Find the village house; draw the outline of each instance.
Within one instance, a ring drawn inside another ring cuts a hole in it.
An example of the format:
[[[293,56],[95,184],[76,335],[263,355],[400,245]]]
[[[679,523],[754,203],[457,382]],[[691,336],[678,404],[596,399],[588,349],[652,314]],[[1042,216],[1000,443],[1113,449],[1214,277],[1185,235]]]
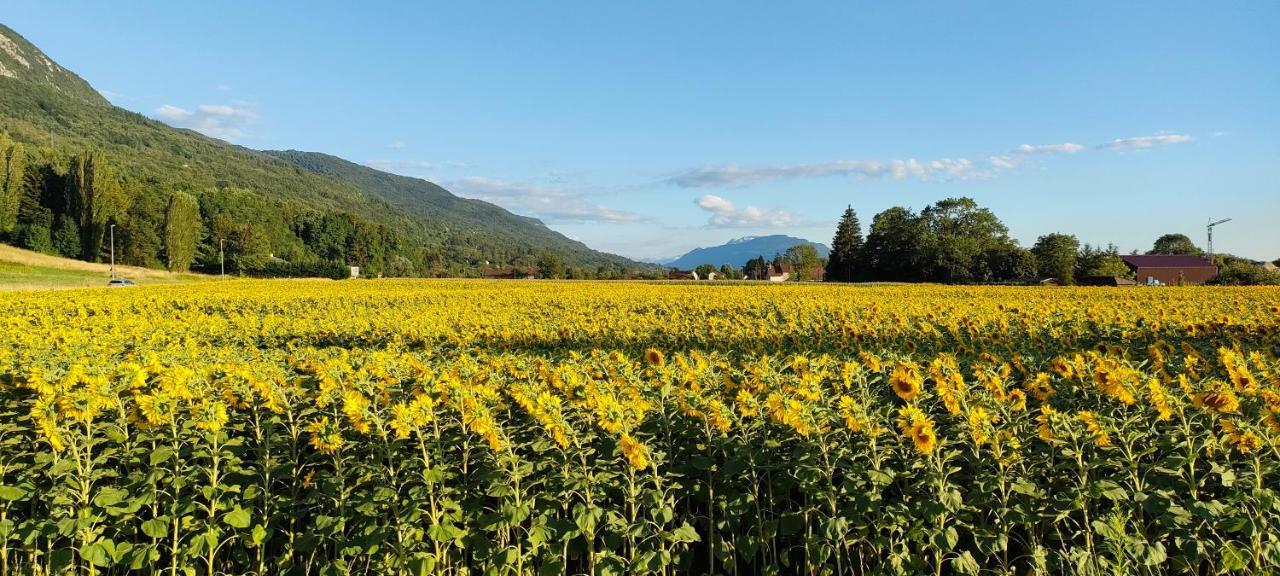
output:
[[[1218,267],[1203,257],[1195,255],[1127,255],[1120,258],[1134,275],[1135,282],[1140,285],[1200,285],[1217,276]]]
[[[528,267],[524,268],[508,267],[498,267],[496,268],[486,268],[483,272],[483,278],[488,279],[536,279],[535,269]]]
[[[769,282],[784,282],[790,280],[796,273],[794,265],[784,261],[779,267],[769,263],[766,277]],[[824,280],[825,274],[825,270],[823,266],[816,266],[807,278],[801,278],[802,281],[811,281],[820,282]]]

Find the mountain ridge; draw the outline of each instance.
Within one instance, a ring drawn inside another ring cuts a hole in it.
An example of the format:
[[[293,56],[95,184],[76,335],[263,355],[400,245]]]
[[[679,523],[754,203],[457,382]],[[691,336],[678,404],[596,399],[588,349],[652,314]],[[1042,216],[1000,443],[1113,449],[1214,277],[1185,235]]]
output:
[[[741,267],[750,259],[762,256],[767,259],[786,251],[790,247],[802,244],[813,245],[821,258],[828,257],[830,250],[826,245],[801,238],[780,234],[760,236],[749,236],[733,239],[721,245],[696,248],[679,257],[668,262],[667,266],[684,269],[689,269],[704,264],[719,266],[726,263],[736,267]]]
[[[553,230],[535,218],[517,215],[487,202],[462,198],[433,183],[382,172],[325,153],[255,150],[182,129],[112,105],[87,82],[53,60],[16,32],[0,23],[0,131],[25,147],[27,155],[46,159],[55,171],[65,174],[65,158],[91,150],[100,151],[121,179],[142,197],[166,197],[178,190],[200,195],[212,190],[241,189],[260,199],[271,213],[262,219],[273,227],[268,235],[271,253],[300,260],[330,257],[301,233],[300,214],[347,214],[384,228],[398,254],[445,275],[473,275],[489,264],[530,263],[549,253],[561,255],[566,266],[584,267],[635,268],[646,266],[621,256],[596,251]],[[155,256],[142,265],[158,265]],[[211,250],[205,238],[202,251]]]

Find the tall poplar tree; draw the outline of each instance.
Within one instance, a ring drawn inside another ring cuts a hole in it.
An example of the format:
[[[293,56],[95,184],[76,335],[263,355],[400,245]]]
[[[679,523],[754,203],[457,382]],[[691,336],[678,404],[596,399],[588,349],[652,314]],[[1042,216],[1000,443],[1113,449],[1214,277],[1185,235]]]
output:
[[[103,243],[109,223],[128,208],[128,198],[124,188],[106,163],[102,154],[98,152],[86,152],[73,157],[67,178],[66,201],[70,217],[77,221],[80,237],[80,258],[89,261],[100,261]]]
[[[863,244],[863,238],[859,221],[856,212],[849,205],[844,212],[838,224],[832,243],[831,250],[826,267],[826,281],[834,281],[847,282],[857,279],[859,265]]]
[[[201,222],[198,200],[186,192],[175,192],[170,198],[165,216],[164,246],[166,267],[172,272],[187,272],[194,260],[199,238]]]
[[[12,234],[17,223],[18,212],[24,189],[26,154],[21,144],[13,141],[4,134],[0,134],[0,236],[7,237]]]

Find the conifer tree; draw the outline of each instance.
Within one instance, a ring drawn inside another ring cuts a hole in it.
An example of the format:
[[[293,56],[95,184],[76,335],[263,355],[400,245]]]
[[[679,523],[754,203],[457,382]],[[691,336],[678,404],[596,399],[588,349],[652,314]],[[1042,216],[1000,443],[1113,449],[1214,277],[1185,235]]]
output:
[[[863,244],[863,238],[858,217],[850,205],[845,211],[837,227],[826,268],[826,280],[846,282],[857,279],[858,268]]]

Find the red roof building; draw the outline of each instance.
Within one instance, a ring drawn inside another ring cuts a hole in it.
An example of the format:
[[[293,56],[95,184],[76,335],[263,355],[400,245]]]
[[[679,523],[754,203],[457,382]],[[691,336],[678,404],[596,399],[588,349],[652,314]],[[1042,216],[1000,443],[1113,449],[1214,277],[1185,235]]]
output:
[[[1218,267],[1203,257],[1195,255],[1129,255],[1120,257],[1133,274],[1138,285],[1200,285],[1217,276]]]

